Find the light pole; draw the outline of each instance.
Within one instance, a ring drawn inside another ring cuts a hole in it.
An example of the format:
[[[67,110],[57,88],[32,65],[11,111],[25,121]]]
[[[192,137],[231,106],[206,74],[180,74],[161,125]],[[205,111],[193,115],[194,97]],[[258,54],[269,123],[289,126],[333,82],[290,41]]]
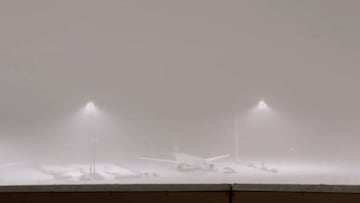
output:
[[[266,122],[267,123],[269,122],[268,117],[269,115],[273,115],[271,116],[271,120],[274,120],[273,113],[274,113],[272,110],[264,100],[260,100],[254,110],[254,113],[256,113],[256,117],[259,119],[261,118],[266,120],[262,120],[262,122]],[[277,173],[279,171],[276,169],[272,168],[272,169],[265,166],[265,162],[263,160],[261,163],[261,167],[260,169],[265,171],[273,173]]]
[[[271,112],[271,108],[268,105],[264,100],[260,100],[255,107],[256,108],[251,109],[250,114],[247,115],[247,117],[249,116],[253,117],[252,116],[264,115],[266,113],[267,113]],[[239,117],[237,113],[235,116],[234,124],[235,142],[235,157],[236,161],[239,161]]]
[[[94,130],[89,127],[93,125],[93,123],[87,122],[86,124],[89,131],[89,137],[91,145],[91,158],[89,168],[89,172],[90,176],[94,176],[96,173],[96,150],[97,138],[95,134],[94,135]],[[87,121],[92,121],[97,111],[96,107],[93,102],[92,103],[91,101],[86,104],[85,111],[87,115],[89,120]]]
[[[235,115],[235,120],[234,124],[235,130],[234,128],[235,132],[235,158],[237,162],[239,159],[239,145],[238,147],[239,143],[238,144],[239,140],[239,136],[238,123],[238,115]]]

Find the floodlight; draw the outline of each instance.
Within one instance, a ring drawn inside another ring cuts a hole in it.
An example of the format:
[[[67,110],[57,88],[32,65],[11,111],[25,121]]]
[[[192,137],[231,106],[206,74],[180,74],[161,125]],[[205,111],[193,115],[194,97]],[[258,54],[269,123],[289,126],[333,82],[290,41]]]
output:
[[[259,101],[259,102],[257,106],[258,109],[261,110],[268,110],[269,108],[269,107],[265,101],[263,100]]]
[[[96,108],[93,102],[91,102],[91,101],[87,103],[86,106],[86,111],[89,113],[95,112]]]

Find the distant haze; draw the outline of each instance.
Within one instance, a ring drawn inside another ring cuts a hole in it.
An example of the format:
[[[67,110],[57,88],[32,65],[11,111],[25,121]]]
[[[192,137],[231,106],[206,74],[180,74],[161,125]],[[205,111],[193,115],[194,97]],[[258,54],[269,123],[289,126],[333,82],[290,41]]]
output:
[[[99,140],[99,156],[104,160],[132,159],[144,154],[167,157],[172,155],[176,146],[182,151],[205,157],[235,152],[235,117],[238,117],[240,157],[266,160],[279,159],[298,161],[314,159],[332,162],[341,161],[351,163],[357,160],[359,152],[360,92],[360,56],[360,1],[350,0],[183,0],[174,1],[170,0],[96,0],[0,0],[0,141],[1,157],[5,159],[21,159],[25,157],[47,161],[57,159],[84,160],[87,155],[89,130],[96,133]],[[79,113],[90,100],[101,110],[104,120],[88,124],[98,130],[80,128],[77,122],[81,120]],[[272,116],[260,120],[249,113],[260,100],[264,100],[273,111]]]

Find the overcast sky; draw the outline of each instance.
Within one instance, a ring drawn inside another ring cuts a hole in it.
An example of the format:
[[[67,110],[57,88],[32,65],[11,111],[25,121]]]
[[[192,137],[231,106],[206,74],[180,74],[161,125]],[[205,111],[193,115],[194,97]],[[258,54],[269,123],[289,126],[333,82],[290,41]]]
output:
[[[96,0],[0,0],[0,129],[5,139],[16,135],[21,140],[30,135],[48,136],[60,132],[58,128],[50,129],[54,123],[66,120],[90,100],[119,123],[113,126],[127,126],[126,134],[134,145],[141,146],[146,142],[149,150],[171,150],[176,140],[185,149],[204,148],[218,145],[220,154],[233,142],[233,120],[236,115],[244,116],[261,98],[266,101],[284,123],[276,127],[277,131],[256,133],[273,140],[282,133],[293,135],[286,138],[286,148],[296,145],[305,152],[310,148],[318,155],[329,151],[350,149],[350,154],[355,152],[359,134],[360,38],[360,1],[354,0],[197,0]],[[253,138],[250,147],[256,147],[259,138]],[[251,152],[245,146],[243,153]],[[244,133],[247,137],[255,133]],[[163,143],[160,149],[156,143]],[[156,140],[150,144],[147,140]]]

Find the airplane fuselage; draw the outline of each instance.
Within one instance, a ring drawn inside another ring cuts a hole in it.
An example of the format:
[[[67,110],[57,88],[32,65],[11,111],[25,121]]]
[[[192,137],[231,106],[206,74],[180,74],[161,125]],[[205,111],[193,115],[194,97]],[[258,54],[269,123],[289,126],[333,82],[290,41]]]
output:
[[[182,170],[213,170],[214,168],[214,164],[211,163],[206,160],[206,159],[199,157],[183,153],[177,153],[176,152],[175,157],[177,164],[176,164],[177,169]]]

